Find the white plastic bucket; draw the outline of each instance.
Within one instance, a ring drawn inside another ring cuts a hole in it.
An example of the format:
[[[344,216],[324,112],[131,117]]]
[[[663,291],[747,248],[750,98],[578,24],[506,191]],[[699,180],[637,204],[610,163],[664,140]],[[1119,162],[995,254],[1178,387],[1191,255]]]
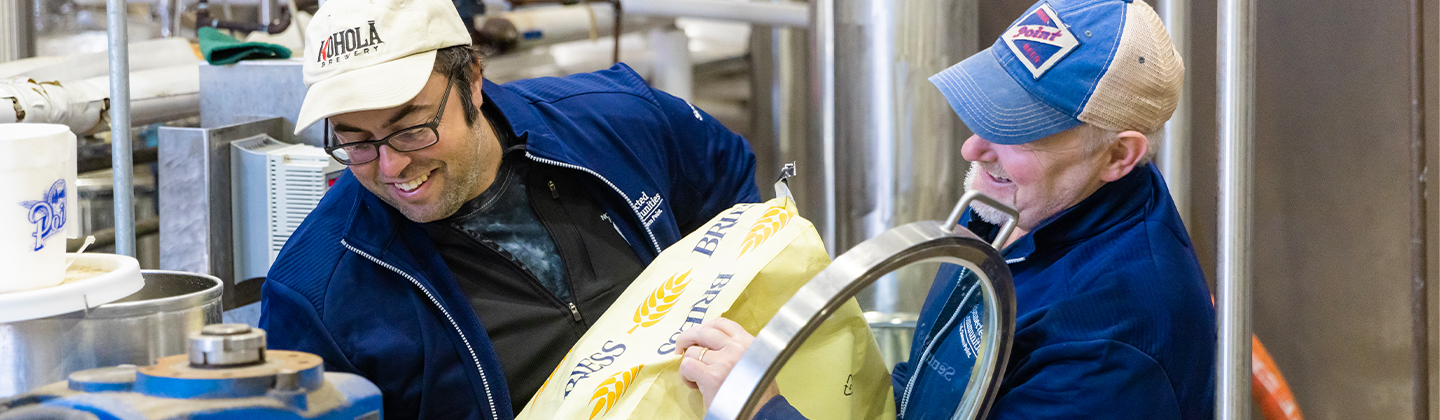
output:
[[[50,124],[0,124],[0,265],[6,273],[0,277],[0,293],[38,289],[57,285],[63,281],[65,260],[65,239],[78,236],[79,226],[76,200],[76,137],[67,126]]]

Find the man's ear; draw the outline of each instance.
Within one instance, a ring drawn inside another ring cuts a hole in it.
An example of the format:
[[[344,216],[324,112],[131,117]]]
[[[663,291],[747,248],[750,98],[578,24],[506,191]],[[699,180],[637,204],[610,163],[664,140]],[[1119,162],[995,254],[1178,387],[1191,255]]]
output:
[[[483,66],[478,60],[470,64],[472,72],[474,76],[472,82],[472,90],[471,88],[473,103],[478,107],[484,103],[484,99],[482,91],[484,85]]]
[[[1106,182],[1113,182],[1129,174],[1143,159],[1149,152],[1149,142],[1145,135],[1136,131],[1125,131],[1117,134],[1118,139],[1103,152],[1104,166],[1101,171],[1100,178]]]

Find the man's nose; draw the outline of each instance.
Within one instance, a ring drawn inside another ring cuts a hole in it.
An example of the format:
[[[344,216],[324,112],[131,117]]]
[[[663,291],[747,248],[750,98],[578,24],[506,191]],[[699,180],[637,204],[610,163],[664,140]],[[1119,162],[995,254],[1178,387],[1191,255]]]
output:
[[[995,160],[994,144],[976,135],[973,135],[965,141],[962,147],[962,156],[965,160],[973,162],[991,162]]]
[[[411,160],[405,153],[396,151],[388,145],[380,145],[377,151],[379,155],[377,160],[380,167],[381,175],[387,178],[399,178]]]

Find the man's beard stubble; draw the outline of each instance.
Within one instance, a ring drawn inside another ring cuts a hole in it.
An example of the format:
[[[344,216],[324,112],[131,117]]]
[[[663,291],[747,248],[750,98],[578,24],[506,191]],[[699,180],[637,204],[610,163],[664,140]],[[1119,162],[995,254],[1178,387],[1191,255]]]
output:
[[[426,206],[414,206],[404,205],[388,194],[375,193],[385,202],[402,213],[406,218],[418,223],[425,223],[447,218],[456,212],[473,197],[468,197],[467,191],[472,191],[481,178],[480,156],[484,138],[481,128],[485,122],[481,120],[471,126],[469,134],[471,141],[475,146],[471,153],[443,162],[438,171],[443,172],[445,183],[436,203]],[[432,167],[431,160],[412,161],[410,167],[422,168]],[[415,174],[411,178],[419,175]]]
[[[972,207],[975,212],[984,222],[996,225],[1002,225],[1011,217],[1005,213],[979,202],[975,202]],[[986,165],[979,162],[971,162],[970,167],[965,176],[965,185],[966,191],[976,191],[975,184],[977,182],[980,171],[987,171]],[[1015,209],[1014,197],[990,197]],[[993,170],[989,171],[1008,179],[1008,175],[1004,170],[997,162],[996,164],[987,164],[993,166]]]

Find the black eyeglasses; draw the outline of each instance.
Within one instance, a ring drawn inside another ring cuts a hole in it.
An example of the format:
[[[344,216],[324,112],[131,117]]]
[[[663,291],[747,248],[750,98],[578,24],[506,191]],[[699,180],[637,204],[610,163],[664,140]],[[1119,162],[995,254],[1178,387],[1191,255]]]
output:
[[[325,151],[336,160],[345,165],[358,165],[368,163],[375,160],[379,157],[379,146],[388,145],[397,152],[409,152],[427,148],[439,142],[438,129],[443,115],[449,92],[454,83],[453,78],[447,85],[434,118],[430,122],[414,126],[397,131],[379,140],[367,141],[347,141],[338,133],[331,132],[333,146],[326,147]]]

